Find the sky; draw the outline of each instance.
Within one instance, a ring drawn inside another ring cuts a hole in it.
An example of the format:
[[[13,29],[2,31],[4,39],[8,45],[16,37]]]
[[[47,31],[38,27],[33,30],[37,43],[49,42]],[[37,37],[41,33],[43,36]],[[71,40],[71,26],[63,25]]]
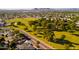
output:
[[[0,9],[25,9],[38,8],[79,8],[79,0],[0,0]]]

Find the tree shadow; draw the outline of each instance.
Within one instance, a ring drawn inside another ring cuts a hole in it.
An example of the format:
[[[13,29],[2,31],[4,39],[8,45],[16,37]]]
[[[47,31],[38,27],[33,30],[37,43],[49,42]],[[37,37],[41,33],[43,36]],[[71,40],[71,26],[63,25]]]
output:
[[[72,44],[77,45],[79,45],[79,43],[70,42],[69,40],[64,40],[56,38],[56,39],[52,41],[52,42],[63,45],[66,44],[70,44],[68,45],[72,46]]]

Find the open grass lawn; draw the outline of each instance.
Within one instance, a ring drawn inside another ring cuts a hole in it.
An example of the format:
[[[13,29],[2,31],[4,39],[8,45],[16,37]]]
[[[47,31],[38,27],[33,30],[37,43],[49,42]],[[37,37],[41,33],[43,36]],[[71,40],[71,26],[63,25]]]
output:
[[[69,40],[71,42],[79,44],[79,37],[74,35],[71,34],[73,33],[65,32],[61,32],[55,31],[54,34],[55,32],[55,37],[58,38],[59,38],[63,35],[67,35],[66,36],[65,40]],[[48,44],[54,48],[59,49],[65,49],[66,45],[56,44],[58,43],[48,42],[45,38],[44,40],[43,35],[37,35],[39,34],[35,35],[33,34],[36,32],[27,32],[31,34],[32,34],[32,35],[37,37],[39,39],[43,41]],[[9,23],[10,22],[19,22],[19,21],[23,23],[30,29],[33,29],[29,26],[28,21],[30,21],[39,20],[35,18],[15,18],[17,19],[7,20],[5,21]],[[26,26],[19,26],[18,24],[18,28],[22,29],[23,31],[25,27]],[[75,47],[75,49],[79,49],[79,45],[74,45]],[[75,32],[75,33],[79,33],[79,32]],[[40,36],[42,37],[39,37]]]
[[[63,35],[67,35],[66,36],[65,40],[69,40],[71,42],[79,44],[79,37],[71,34],[72,33],[66,32],[55,32],[55,36],[58,38],[59,38]],[[79,45],[74,45],[75,47],[75,49],[79,49]]]
[[[25,24],[30,30],[31,28],[28,23],[30,21],[39,20],[35,18],[17,18],[15,19],[6,20],[6,22],[10,23],[13,22],[21,22]],[[24,26],[18,26],[22,28]]]
[[[32,35],[37,37],[39,39],[43,41],[49,45],[56,49],[65,49],[65,46],[64,45],[56,44],[58,43],[48,42],[45,38],[44,40],[43,35],[39,35],[43,37],[38,37],[38,35],[34,35],[32,32]]]
[[[62,35],[66,35],[66,36],[65,40],[69,40],[71,42],[79,44],[79,37],[71,34],[72,33],[64,32],[57,32],[56,30],[55,35],[56,38],[61,38]],[[59,49],[65,49],[67,45],[63,45],[51,42],[48,42],[46,39],[45,40],[42,35],[39,36],[42,36],[42,37],[38,37],[38,35],[34,35],[33,33],[29,33],[35,36],[39,39],[43,41],[48,44],[54,48]],[[75,49],[79,49],[79,45],[75,45],[73,44],[75,47]]]

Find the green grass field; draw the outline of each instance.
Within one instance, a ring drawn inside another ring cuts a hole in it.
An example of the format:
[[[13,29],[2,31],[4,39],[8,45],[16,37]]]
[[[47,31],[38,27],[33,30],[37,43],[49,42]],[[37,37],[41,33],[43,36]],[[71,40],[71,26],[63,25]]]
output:
[[[79,44],[79,37],[74,35],[71,34],[73,33],[65,32],[59,32],[55,31],[54,34],[55,32],[55,36],[56,38],[60,38],[62,35],[66,35],[66,36],[65,40],[69,40],[71,42],[78,43]],[[29,29],[33,29],[29,26],[28,22],[30,21],[39,20],[35,18],[15,18],[17,19],[7,20],[5,21],[9,23],[14,22],[21,22],[25,24],[28,28]],[[35,35],[33,34],[36,32],[28,32],[31,34],[34,36],[35,36],[39,39],[43,41],[49,45],[57,49],[65,49],[66,45],[56,44],[58,43],[49,42],[45,39],[44,39],[42,34],[41,36],[43,37],[38,37]],[[21,26],[17,25],[18,27],[19,28],[23,30],[24,30],[25,26]],[[79,49],[79,45],[74,45],[76,47],[73,49]],[[79,33],[79,32],[75,32],[75,33]],[[37,33],[37,35],[38,35],[38,34]]]

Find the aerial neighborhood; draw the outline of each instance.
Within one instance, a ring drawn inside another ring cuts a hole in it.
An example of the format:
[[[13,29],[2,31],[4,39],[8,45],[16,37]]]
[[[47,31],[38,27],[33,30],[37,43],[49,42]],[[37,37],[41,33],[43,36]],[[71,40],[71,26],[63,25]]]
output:
[[[79,49],[79,9],[69,8],[68,9],[62,8],[58,9],[48,8],[34,8],[30,10],[26,9],[16,10],[0,10],[0,50],[42,50],[40,49],[45,50],[49,50],[47,49],[56,50],[62,50],[60,49],[67,50],[74,50]]]

